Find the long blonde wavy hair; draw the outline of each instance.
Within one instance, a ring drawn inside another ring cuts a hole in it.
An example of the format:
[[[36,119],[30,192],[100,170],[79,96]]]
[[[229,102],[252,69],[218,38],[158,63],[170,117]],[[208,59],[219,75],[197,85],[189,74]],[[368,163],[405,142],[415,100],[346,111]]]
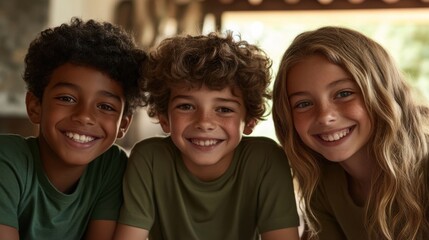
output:
[[[428,119],[429,111],[427,107],[417,104],[413,98],[411,89],[385,49],[377,43],[359,32],[345,28],[328,26],[312,31],[305,32],[297,36],[284,54],[275,81],[273,91],[273,118],[277,137],[289,158],[294,178],[299,186],[299,193],[304,212],[309,224],[310,237],[316,239],[320,226],[311,208],[311,199],[320,179],[321,165],[328,163],[321,155],[313,151],[303,143],[294,128],[292,113],[287,93],[288,72],[298,62],[311,55],[321,55],[327,58],[330,62],[339,66],[355,80],[361,90],[366,108],[373,125],[370,139],[368,143],[370,155],[375,162],[376,168],[373,172],[371,192],[365,207],[365,226],[371,239],[422,239],[429,236],[428,217],[429,194],[428,189],[428,150],[429,134]]]

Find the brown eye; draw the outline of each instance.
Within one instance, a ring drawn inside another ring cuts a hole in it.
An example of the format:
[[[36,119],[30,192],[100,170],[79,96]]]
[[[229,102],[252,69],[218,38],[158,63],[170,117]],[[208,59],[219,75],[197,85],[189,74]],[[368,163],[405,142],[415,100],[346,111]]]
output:
[[[100,109],[107,111],[115,111],[115,110],[112,106],[105,104],[101,104],[97,107]]]
[[[181,104],[176,107],[177,108],[181,110],[192,110],[193,108],[193,106],[189,104]]]
[[[231,109],[226,107],[221,107],[217,109],[217,112],[226,113],[235,112]]]
[[[75,99],[69,96],[61,96],[54,98],[56,99],[63,102],[71,103],[75,103],[76,101]]]

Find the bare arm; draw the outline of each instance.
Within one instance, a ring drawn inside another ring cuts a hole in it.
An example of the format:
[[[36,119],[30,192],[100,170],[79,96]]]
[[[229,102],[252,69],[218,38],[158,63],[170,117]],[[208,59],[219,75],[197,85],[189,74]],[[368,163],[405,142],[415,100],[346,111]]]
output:
[[[299,236],[297,227],[290,227],[292,228],[287,228],[270,231],[261,234],[261,239],[264,240],[299,240]]]
[[[13,227],[5,225],[0,224],[0,239],[17,240],[19,240],[19,234],[17,229]]]
[[[122,224],[118,224],[116,230],[114,240],[143,240],[147,239],[148,235],[148,230],[131,226]]]
[[[91,220],[88,225],[86,234],[85,235],[84,239],[89,240],[97,239],[98,240],[111,240],[113,237],[115,231],[116,223],[115,221],[107,220]]]

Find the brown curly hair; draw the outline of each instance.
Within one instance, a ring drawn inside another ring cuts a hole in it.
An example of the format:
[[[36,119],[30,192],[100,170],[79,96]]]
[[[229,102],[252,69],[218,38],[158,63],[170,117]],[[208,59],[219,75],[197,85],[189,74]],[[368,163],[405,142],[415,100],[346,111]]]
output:
[[[171,88],[176,86],[194,88],[206,87],[212,90],[220,90],[226,87],[238,88],[242,93],[247,113],[246,120],[252,119],[259,120],[265,119],[268,106],[268,100],[272,98],[269,86],[271,82],[271,70],[272,62],[265,52],[257,46],[242,40],[239,35],[236,41],[231,31],[227,31],[224,37],[219,32],[213,32],[206,35],[191,36],[187,35],[177,36],[165,39],[159,44],[157,48],[150,52],[147,73],[146,91],[148,92],[148,115],[153,118],[160,114],[167,116],[167,111]]]

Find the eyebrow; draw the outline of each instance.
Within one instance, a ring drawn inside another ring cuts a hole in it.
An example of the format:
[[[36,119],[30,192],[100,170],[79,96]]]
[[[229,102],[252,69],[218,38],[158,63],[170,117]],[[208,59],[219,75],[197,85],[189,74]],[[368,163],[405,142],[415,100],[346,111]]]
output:
[[[332,82],[328,84],[328,88],[332,88],[343,83],[352,81],[352,79],[348,77],[344,77],[346,78],[342,78]],[[298,91],[300,92],[295,92],[289,95],[288,96],[289,99],[295,96],[303,95],[307,94],[303,91]]]
[[[75,90],[79,90],[81,89],[79,86],[69,82],[61,82],[57,83],[51,88],[54,89],[63,87],[67,88],[71,88]],[[121,102],[121,97],[111,92],[103,90],[96,92],[100,95],[107,97],[112,98],[118,101],[119,102]]]
[[[231,99],[233,98],[222,98],[218,97],[220,98],[215,98],[216,101],[227,102],[235,103],[239,105],[241,105],[241,104],[239,100]],[[192,100],[193,98],[193,97],[186,95],[177,95],[175,96],[170,100],[173,101],[177,99],[187,99]]]

